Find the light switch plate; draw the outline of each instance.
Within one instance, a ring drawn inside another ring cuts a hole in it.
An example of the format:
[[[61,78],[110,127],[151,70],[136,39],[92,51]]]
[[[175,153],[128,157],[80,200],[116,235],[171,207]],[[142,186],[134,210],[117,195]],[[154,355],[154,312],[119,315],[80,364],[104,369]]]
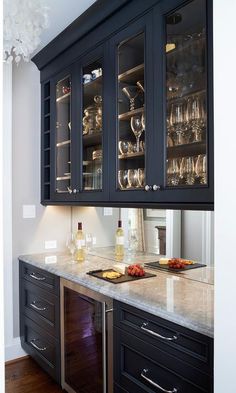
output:
[[[23,213],[23,218],[35,218],[36,216],[36,206],[34,205],[23,205],[22,209]]]
[[[113,208],[109,207],[104,207],[104,212],[103,210],[104,216],[112,216],[113,212]]]
[[[45,249],[56,249],[57,247],[57,242],[56,240],[52,240],[50,241],[45,241]]]

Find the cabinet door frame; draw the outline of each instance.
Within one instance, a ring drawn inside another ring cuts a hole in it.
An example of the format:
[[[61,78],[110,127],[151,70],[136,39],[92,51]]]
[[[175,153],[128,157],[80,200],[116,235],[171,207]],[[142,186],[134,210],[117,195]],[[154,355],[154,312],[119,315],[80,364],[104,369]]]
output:
[[[71,143],[71,188],[72,190],[75,183],[75,177],[73,161],[73,157],[72,148],[74,144],[74,137],[76,126],[74,119],[74,108],[76,108],[75,92],[74,79],[74,64],[59,73],[52,78],[51,85],[51,104],[52,108],[51,121],[51,136],[50,145],[51,149],[50,164],[50,177],[51,181],[50,194],[50,202],[74,202],[76,199],[76,194],[72,193],[57,193],[56,190],[56,86],[57,82],[61,80],[67,76],[70,76],[71,80]]]
[[[75,167],[75,183],[77,186],[76,201],[81,202],[104,202],[108,201],[109,192],[108,183],[108,172],[109,168],[108,151],[108,117],[109,115],[107,102],[109,98],[107,94],[108,86],[108,80],[107,76],[109,72],[109,61],[107,47],[104,43],[90,51],[87,55],[83,56],[75,63],[74,70],[75,74],[74,78],[76,87],[75,97],[76,107],[74,113],[75,118],[74,121],[76,128],[74,136],[74,145],[72,145],[72,156],[74,160]],[[100,59],[101,59],[103,73],[102,88],[103,108],[102,115],[102,122],[103,126],[102,133],[102,148],[103,152],[102,169],[102,190],[83,190],[83,140],[82,142],[83,134],[83,67],[92,63]]]
[[[166,92],[165,63],[165,26],[164,19],[165,15],[191,2],[192,0],[187,1],[179,0],[171,0],[167,2],[161,1],[154,9],[154,42],[158,43],[159,50],[153,50],[154,56],[154,70],[156,69],[154,84],[154,102],[157,108],[153,107],[154,119],[154,128],[158,124],[160,131],[156,133],[155,142],[152,146],[153,168],[155,168],[155,157],[157,157],[156,162],[161,169],[158,175],[152,169],[151,176],[151,183],[156,184],[161,186],[161,190],[153,193],[153,203],[170,204],[180,204],[182,208],[188,208],[188,205],[198,204],[198,208],[202,205],[212,208],[214,201],[214,162],[213,149],[214,145],[213,124],[213,55],[212,51],[213,43],[212,12],[212,0],[206,0],[207,53],[206,69],[207,71],[207,108],[208,112],[207,125],[207,136],[206,147],[208,175],[208,183],[205,187],[197,185],[183,188],[169,188],[165,186],[166,178]]]
[[[119,131],[118,110],[118,45],[122,42],[139,34],[140,33],[144,33],[144,69],[145,91],[145,103],[146,125],[151,131],[153,124],[153,114],[151,108],[153,98],[152,83],[153,76],[152,51],[152,12],[149,11],[140,18],[133,22],[113,36],[109,42],[110,50],[110,62],[111,69],[109,81],[110,111],[109,136],[110,170],[111,175],[109,179],[110,195],[109,202],[121,202],[134,203],[136,202],[151,203],[151,192],[146,192],[145,189],[125,190],[120,190],[117,186],[118,160],[118,143]],[[150,132],[145,134],[145,161],[146,183],[147,185],[149,181],[149,175],[152,163],[149,153],[150,146],[152,145],[152,133]]]

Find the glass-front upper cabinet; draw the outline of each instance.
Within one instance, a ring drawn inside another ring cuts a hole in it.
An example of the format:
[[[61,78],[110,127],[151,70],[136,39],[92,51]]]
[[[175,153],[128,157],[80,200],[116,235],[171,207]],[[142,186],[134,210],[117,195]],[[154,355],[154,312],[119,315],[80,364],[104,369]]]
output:
[[[144,59],[144,48],[145,36],[142,31],[141,33],[121,43],[118,47],[118,186],[121,191],[142,189],[145,185],[145,106]]]
[[[87,65],[82,68],[83,73],[82,96],[83,109],[82,120],[82,151],[83,157],[82,186],[83,191],[101,191],[103,187],[102,181],[103,179],[102,172],[103,174],[103,71],[102,60],[100,59]]]
[[[206,17],[206,0],[194,0],[172,12],[168,13],[165,17],[166,37],[165,35],[166,95],[166,164],[165,181],[166,187],[173,188],[196,188],[203,187],[208,185],[208,163],[207,148],[208,133],[207,80],[207,45],[206,34],[207,30]]]
[[[116,115],[112,119],[113,128],[111,131],[115,137],[113,144],[111,140],[111,149],[113,149],[112,160],[115,165],[111,168],[112,178],[112,189],[113,197],[122,201],[137,200],[144,200],[145,188],[148,173],[147,160],[148,152],[151,144],[150,141],[151,135],[149,131],[151,127],[151,107],[147,105],[148,97],[150,102],[150,96],[151,90],[147,75],[152,63],[150,45],[151,47],[151,34],[149,29],[151,25],[150,13],[141,19],[131,25],[115,36],[111,42],[112,51],[112,56],[114,59],[114,73],[113,86],[116,86],[116,95],[114,105],[114,110],[111,115]],[[148,60],[148,67],[145,66]]]
[[[71,188],[71,77],[72,76],[68,75],[56,83],[56,110],[55,133],[55,178],[56,184],[55,188],[57,194],[61,194],[70,192]]]

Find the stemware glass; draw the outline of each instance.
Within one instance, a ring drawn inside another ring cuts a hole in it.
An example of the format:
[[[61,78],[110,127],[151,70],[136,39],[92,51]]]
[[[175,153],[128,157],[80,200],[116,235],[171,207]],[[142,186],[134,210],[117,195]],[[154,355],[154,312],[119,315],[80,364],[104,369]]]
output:
[[[141,117],[141,123],[142,125],[144,131],[145,129],[145,114],[143,113]]]
[[[127,188],[128,182],[128,171],[126,170],[119,170],[118,173],[118,182],[121,189],[123,189]]]
[[[172,158],[174,159],[168,159],[167,162],[167,185],[170,186],[176,186],[179,184],[180,178],[180,171],[179,160],[176,158]]]
[[[70,264],[73,264],[77,262],[74,260],[74,256],[76,248],[75,241],[75,237],[73,233],[68,233],[67,237],[66,238],[66,246],[71,254],[71,257]]]
[[[137,229],[131,228],[128,231],[128,253],[132,255],[136,253],[138,248],[138,234]]]
[[[118,146],[119,146],[119,150],[121,155],[124,155],[130,152],[129,149],[130,151],[130,142],[126,141],[119,141]]]
[[[187,157],[182,157],[180,163],[180,183],[184,184],[186,182],[187,170]]]
[[[180,103],[176,103],[173,107],[174,115],[173,113],[174,118],[173,120],[175,128],[176,134],[176,143],[177,145],[181,145],[184,144],[184,106],[182,102],[178,102]]]
[[[141,136],[144,129],[142,123],[141,116],[139,115],[135,115],[137,116],[132,116],[130,121],[130,125],[133,132],[136,138],[137,142],[137,152],[140,152],[140,136]]]
[[[140,81],[136,81],[138,82],[136,83],[140,90],[144,93],[145,93],[144,85],[144,81],[142,80],[138,80]]]
[[[128,177],[128,184],[129,188],[135,188],[139,186],[138,181],[138,173],[137,169],[128,169],[127,173]]]
[[[130,102],[130,111],[133,111],[135,108],[135,100],[138,96],[139,92],[139,90],[137,86],[130,86],[122,88],[122,90],[128,98]]]
[[[207,184],[207,164],[206,155],[198,155],[195,166],[196,179],[201,183],[199,184]]]
[[[187,157],[186,164],[186,184],[191,185],[193,185],[195,182],[196,173],[195,172],[195,168],[194,157]]]
[[[86,233],[85,238],[86,251],[89,252],[91,252],[93,245],[93,235],[90,233]]]
[[[145,184],[145,172],[143,168],[138,168],[138,183],[139,187],[143,188]]]

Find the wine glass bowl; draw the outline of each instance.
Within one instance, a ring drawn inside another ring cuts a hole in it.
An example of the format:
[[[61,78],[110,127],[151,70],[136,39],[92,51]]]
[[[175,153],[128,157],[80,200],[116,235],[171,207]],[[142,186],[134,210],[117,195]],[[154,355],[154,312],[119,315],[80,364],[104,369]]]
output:
[[[138,170],[136,169],[128,169],[127,173],[128,175],[128,187],[131,188],[137,188],[139,186],[138,179]]]
[[[122,89],[123,93],[127,96],[130,102],[130,111],[133,111],[135,108],[135,100],[138,96],[139,92],[139,90],[137,86],[128,86],[123,88]]]
[[[133,132],[136,138],[137,142],[137,152],[141,151],[140,150],[140,145],[139,141],[143,131],[144,130],[142,122],[142,115],[139,114],[139,115],[132,116],[130,120],[130,125]]]
[[[138,168],[138,184],[140,188],[143,188],[145,185],[145,173],[144,168]]]
[[[126,170],[119,170],[118,173],[118,182],[121,189],[126,189],[128,185],[128,171]]]

